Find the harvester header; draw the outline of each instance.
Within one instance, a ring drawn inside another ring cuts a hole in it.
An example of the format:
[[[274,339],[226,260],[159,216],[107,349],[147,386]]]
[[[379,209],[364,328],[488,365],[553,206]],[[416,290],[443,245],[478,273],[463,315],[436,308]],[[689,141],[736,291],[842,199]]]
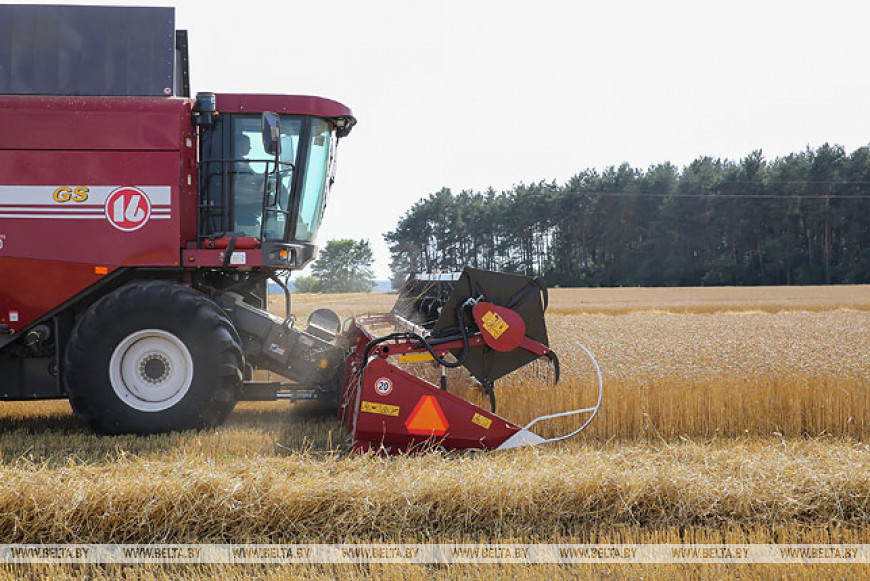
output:
[[[547,304],[547,290],[540,279],[466,268],[461,274],[413,277],[406,282],[391,314],[354,318],[345,334],[344,341],[351,350],[345,369],[340,414],[352,435],[354,447],[359,450],[385,450],[392,453],[432,445],[448,449],[499,449],[540,444],[548,441],[528,429],[496,415],[496,380],[542,357],[553,369],[553,384],[559,380],[559,360],[548,344],[544,314]],[[489,398],[490,409],[484,409],[450,392],[445,370],[462,366]],[[412,361],[430,361],[441,369],[439,386],[403,369],[402,363]],[[596,413],[597,407],[535,418],[532,423],[558,416]]]

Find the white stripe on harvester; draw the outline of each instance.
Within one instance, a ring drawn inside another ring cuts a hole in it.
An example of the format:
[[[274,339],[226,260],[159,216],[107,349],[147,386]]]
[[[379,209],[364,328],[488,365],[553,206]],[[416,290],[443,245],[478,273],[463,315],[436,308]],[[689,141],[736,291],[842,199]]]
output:
[[[84,186],[62,185],[25,186],[13,185],[0,185],[0,207],[14,204],[59,206],[68,204],[72,205],[83,203],[74,201],[58,202],[54,197],[55,192],[61,188],[69,188],[74,191],[76,187],[86,188],[87,202],[91,204],[103,205],[111,193],[122,186]],[[167,205],[171,203],[171,186],[132,186],[146,193],[152,205]]]

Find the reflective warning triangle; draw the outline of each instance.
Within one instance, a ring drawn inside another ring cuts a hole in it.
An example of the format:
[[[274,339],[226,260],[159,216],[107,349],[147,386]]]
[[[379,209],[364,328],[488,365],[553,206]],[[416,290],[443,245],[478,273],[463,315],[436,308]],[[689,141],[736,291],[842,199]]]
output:
[[[431,395],[423,395],[406,420],[405,425],[408,432],[412,434],[429,436],[434,435],[440,436],[445,434],[449,426],[446,418],[435,396]]]

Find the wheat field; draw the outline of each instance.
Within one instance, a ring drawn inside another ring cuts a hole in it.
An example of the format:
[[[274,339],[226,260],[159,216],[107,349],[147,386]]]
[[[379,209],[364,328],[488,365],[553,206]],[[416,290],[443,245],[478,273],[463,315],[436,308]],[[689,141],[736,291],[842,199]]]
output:
[[[264,542],[617,542],[870,543],[870,348],[870,286],[766,289],[551,289],[547,320],[552,348],[561,356],[563,379],[555,387],[546,366],[537,364],[497,383],[499,413],[515,421],[594,402],[598,388],[591,363],[574,342],[579,341],[596,354],[606,387],[601,412],[585,433],[565,443],[507,452],[440,454],[393,458],[350,454],[342,426],[312,404],[241,403],[225,425],[213,430],[144,437],[96,438],[73,418],[66,402],[3,403],[0,407],[0,537],[7,543]],[[332,566],[44,566],[5,566],[0,577],[137,578],[406,578],[575,577],[611,578],[632,575],[678,578],[842,577],[862,573],[841,565],[739,565],[461,566],[336,565]],[[293,310],[302,321],[315,308],[330,306],[341,315],[389,310],[393,295],[293,295]],[[452,373],[449,387],[472,399],[480,397],[462,373]],[[561,433],[576,424],[565,422],[545,426],[545,436]]]

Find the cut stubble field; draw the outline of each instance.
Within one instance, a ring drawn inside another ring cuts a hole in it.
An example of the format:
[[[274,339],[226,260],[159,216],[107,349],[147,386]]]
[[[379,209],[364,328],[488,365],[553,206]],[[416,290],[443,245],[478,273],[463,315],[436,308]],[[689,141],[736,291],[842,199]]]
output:
[[[66,402],[8,403],[0,406],[0,534],[6,543],[256,542],[451,542],[493,540],[504,542],[609,542],[870,543],[870,286],[728,289],[551,289],[547,320],[551,344],[562,360],[563,381],[551,386],[545,364],[535,365],[499,382],[499,414],[516,421],[593,402],[598,392],[592,366],[575,341],[595,352],[604,376],[605,393],[601,412],[583,435],[563,444],[507,452],[440,454],[393,458],[353,455],[346,450],[346,435],[339,424],[310,405],[279,403],[241,403],[225,425],[215,430],[146,437],[96,438],[75,421]],[[137,575],[154,578],[206,575],[284,577],[453,576],[573,577],[576,568],[529,566],[457,568],[340,565],[296,568],[148,567],[134,569]],[[749,578],[802,575],[808,570],[783,566],[610,566],[583,568],[584,575],[605,577],[633,573],[692,578],[701,575]],[[303,320],[314,308],[329,306],[342,315],[389,310],[394,295],[294,295],[293,311]],[[450,386],[470,399],[484,402],[463,373],[451,373]],[[26,569],[27,574],[79,576],[81,569],[45,566]],[[815,566],[810,572],[818,577],[842,576],[843,566]],[[89,568],[87,575],[113,577],[131,568]],[[555,435],[576,425],[566,422],[546,426],[545,435]],[[6,568],[7,576],[22,574],[23,568]]]

